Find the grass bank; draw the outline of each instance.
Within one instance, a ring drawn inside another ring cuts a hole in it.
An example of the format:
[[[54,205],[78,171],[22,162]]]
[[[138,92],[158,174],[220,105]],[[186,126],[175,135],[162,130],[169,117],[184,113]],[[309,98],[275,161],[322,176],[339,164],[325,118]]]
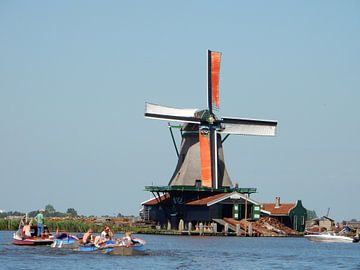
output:
[[[57,230],[65,232],[78,232],[82,233],[87,231],[90,227],[97,233],[101,232],[104,228],[104,226],[109,226],[113,232],[118,233],[122,233],[127,231],[131,231],[135,233],[149,234],[153,234],[157,232],[156,230],[149,227],[141,227],[117,224],[110,222],[103,223],[101,224],[93,222],[74,219],[65,219],[59,220],[45,219],[45,223],[48,227],[51,232],[55,232]],[[8,219],[0,218],[0,230],[5,230],[16,231],[19,225],[20,219]]]

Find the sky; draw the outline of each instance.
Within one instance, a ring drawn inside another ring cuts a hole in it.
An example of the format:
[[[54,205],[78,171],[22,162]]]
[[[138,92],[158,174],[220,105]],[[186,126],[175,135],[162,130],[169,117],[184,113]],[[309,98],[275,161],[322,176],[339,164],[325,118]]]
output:
[[[141,202],[153,196],[143,188],[148,185],[167,185],[177,163],[177,159],[166,122],[144,119],[144,101],[182,108],[206,108],[207,81],[206,50],[222,51],[220,83],[220,110],[217,115],[222,116],[278,120],[277,137],[230,136],[223,145],[227,168],[233,182],[243,187],[256,187],[258,192],[251,197],[260,202],[271,202],[279,195],[282,202],[295,202],[300,198],[304,206],[322,216],[330,209],[329,216],[337,220],[359,219],[360,155],[359,133],[360,97],[360,3],[356,1],[102,1],[20,1],[1,0],[0,5],[0,210],[32,211],[51,203],[59,212],[71,207],[85,215],[137,215]],[[176,132],[176,139],[180,144],[180,135]]]

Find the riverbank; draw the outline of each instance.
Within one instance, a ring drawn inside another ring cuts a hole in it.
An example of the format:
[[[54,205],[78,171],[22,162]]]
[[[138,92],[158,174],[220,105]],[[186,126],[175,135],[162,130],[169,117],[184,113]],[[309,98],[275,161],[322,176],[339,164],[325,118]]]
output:
[[[129,231],[139,234],[170,235],[221,236],[251,236],[255,237],[264,236],[277,236],[284,237],[293,236],[297,237],[302,236],[302,234],[296,233],[288,228],[291,231],[286,231],[284,227],[276,226],[266,230],[253,222],[251,227],[249,223],[237,222],[238,225],[231,220],[225,220],[229,223],[224,226],[219,225],[220,227],[216,226],[215,223],[195,226],[189,230],[189,228],[184,228],[181,230],[173,230],[169,228],[161,228],[152,223],[147,223],[137,219],[131,218],[77,217],[64,217],[62,218],[55,217],[51,218],[45,218],[45,224],[53,234],[55,231],[66,232],[84,233],[90,228],[96,233],[101,232],[105,226],[109,226],[114,233],[122,233]],[[15,231],[18,229],[20,218],[0,218],[0,230]],[[280,227],[283,231],[279,233]],[[275,223],[268,222],[273,225]],[[248,233],[251,229],[252,233]],[[267,222],[268,228],[270,226]]]
[[[151,226],[145,224],[135,223],[125,218],[88,218],[80,217],[76,218],[70,217],[65,218],[45,218],[45,224],[51,232],[55,232],[56,230],[64,232],[77,232],[81,233],[86,232],[90,227],[95,232],[100,233],[104,228],[104,226],[109,226],[114,232],[121,233],[128,231],[131,231],[135,233],[152,234],[156,234],[156,229],[151,228]],[[20,222],[20,218],[0,218],[0,230],[15,231],[17,230]]]

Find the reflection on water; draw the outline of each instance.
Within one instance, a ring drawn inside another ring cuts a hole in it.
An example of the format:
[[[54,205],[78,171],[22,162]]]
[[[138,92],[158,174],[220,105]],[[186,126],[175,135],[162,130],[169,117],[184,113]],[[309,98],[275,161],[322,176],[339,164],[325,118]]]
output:
[[[145,256],[121,257],[95,253],[83,253],[73,250],[52,249],[46,246],[28,247],[11,245],[12,232],[0,232],[0,269],[108,269],[216,269],[340,269],[360,269],[360,244],[313,243],[302,238],[254,238],[167,236],[141,235],[140,237],[147,241],[147,251]]]

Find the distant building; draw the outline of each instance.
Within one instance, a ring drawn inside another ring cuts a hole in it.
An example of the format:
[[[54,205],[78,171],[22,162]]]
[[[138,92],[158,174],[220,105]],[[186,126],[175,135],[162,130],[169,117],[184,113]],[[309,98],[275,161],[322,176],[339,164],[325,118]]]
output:
[[[305,230],[305,225],[307,218],[307,210],[303,206],[301,200],[298,200],[297,203],[280,203],[280,197],[275,197],[275,203],[263,203],[261,206],[261,216],[270,216],[277,219],[282,223],[287,226],[297,231],[302,232]]]
[[[335,221],[332,219],[326,216],[321,216],[323,217],[316,218],[311,220],[307,222],[307,227],[312,228],[310,227],[315,227],[319,228],[320,231],[325,229],[326,230],[328,231],[332,230],[335,225]]]
[[[348,221],[347,220],[346,225],[353,229],[360,229],[360,221]]]

